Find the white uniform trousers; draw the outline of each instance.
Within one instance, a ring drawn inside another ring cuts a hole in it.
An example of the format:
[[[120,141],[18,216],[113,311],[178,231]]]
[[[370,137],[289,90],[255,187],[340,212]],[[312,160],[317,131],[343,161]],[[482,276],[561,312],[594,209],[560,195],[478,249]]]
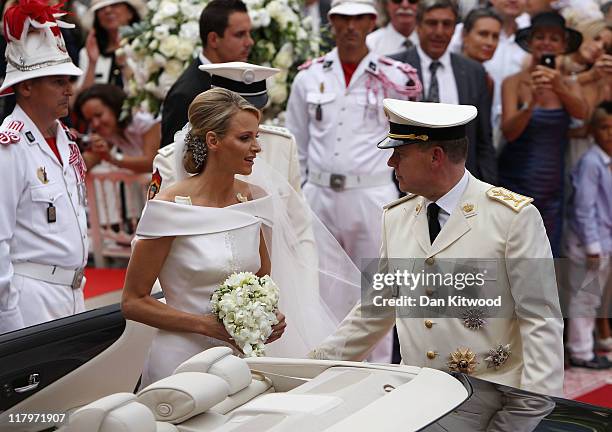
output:
[[[73,289],[69,286],[49,283],[15,274],[11,282],[20,293],[18,308],[21,313],[24,327],[30,326],[72,315],[85,311],[83,288],[85,284],[85,279],[84,277],[80,289]]]
[[[363,265],[380,256],[381,238],[381,223],[383,206],[398,198],[398,192],[396,187],[391,181],[388,185],[366,188],[352,188],[337,192],[328,187],[320,186],[307,182],[303,188],[303,192],[313,211],[336,239],[357,267],[362,269]],[[367,358],[370,362],[390,363],[392,354],[392,330],[377,345]],[[325,259],[325,251],[319,251],[321,261]],[[333,305],[337,300],[341,303],[342,299],[329,299],[329,303]],[[361,293],[356,293],[358,299]]]
[[[578,360],[591,360],[594,355],[594,339],[593,334],[595,322],[595,318],[599,316],[598,311],[610,273],[610,256],[601,257],[599,269],[587,270],[585,257],[570,253],[568,281],[570,290],[570,297],[568,311],[569,316],[568,325],[568,347],[571,357]]]

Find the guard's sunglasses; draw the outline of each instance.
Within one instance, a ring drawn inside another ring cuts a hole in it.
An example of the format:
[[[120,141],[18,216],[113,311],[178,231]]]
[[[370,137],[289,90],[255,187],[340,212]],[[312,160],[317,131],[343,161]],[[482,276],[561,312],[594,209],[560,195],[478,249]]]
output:
[[[393,3],[396,4],[401,4],[404,0],[389,0]],[[419,0],[408,0],[408,3],[413,5],[418,3]]]

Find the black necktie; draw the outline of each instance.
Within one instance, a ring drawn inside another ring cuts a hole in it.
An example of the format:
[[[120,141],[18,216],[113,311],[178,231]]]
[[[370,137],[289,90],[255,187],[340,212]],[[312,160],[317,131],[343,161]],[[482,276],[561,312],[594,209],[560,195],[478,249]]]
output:
[[[437,236],[441,230],[441,226],[438,217],[440,211],[440,207],[435,203],[428,204],[427,210],[428,224],[429,229],[430,241],[432,244]]]
[[[411,48],[413,45],[412,41],[408,38],[406,38],[402,45],[407,49]]]
[[[430,63],[429,69],[431,74],[430,83],[427,96],[427,102],[433,102],[438,103],[440,102],[439,91],[439,87],[437,78],[436,73],[441,64],[439,61],[435,60]]]

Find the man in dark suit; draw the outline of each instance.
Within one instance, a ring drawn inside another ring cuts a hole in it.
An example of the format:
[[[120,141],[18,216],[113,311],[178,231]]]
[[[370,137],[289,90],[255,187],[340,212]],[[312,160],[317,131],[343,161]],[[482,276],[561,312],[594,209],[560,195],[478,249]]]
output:
[[[415,67],[424,86],[424,101],[477,106],[479,116],[467,126],[467,136],[469,140],[469,147],[466,167],[474,176],[488,183],[495,184],[497,180],[497,162],[492,142],[491,121],[491,101],[487,90],[485,69],[478,63],[459,54],[450,53],[448,47],[454,32],[458,14],[455,3],[451,0],[421,0],[417,10],[417,32],[420,44],[391,57]]]
[[[199,70],[199,65],[211,63],[223,63],[235,61],[246,61],[254,42],[250,35],[251,25],[246,6],[241,0],[212,0],[204,9],[199,19],[200,32],[203,48],[201,53],[196,57],[171,88],[164,101],[162,111],[162,137],[161,148],[174,141],[174,134],[188,122],[187,114],[189,105],[197,95],[211,88],[211,78],[209,74]]]

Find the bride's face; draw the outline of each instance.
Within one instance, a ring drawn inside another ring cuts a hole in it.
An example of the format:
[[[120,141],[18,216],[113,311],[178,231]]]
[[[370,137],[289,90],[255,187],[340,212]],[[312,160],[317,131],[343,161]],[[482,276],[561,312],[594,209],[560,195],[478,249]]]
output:
[[[236,174],[247,175],[251,174],[255,156],[262,150],[257,140],[259,124],[259,119],[254,113],[247,111],[240,111],[234,115],[230,122],[230,126],[227,133],[219,142],[219,161],[221,165]]]

